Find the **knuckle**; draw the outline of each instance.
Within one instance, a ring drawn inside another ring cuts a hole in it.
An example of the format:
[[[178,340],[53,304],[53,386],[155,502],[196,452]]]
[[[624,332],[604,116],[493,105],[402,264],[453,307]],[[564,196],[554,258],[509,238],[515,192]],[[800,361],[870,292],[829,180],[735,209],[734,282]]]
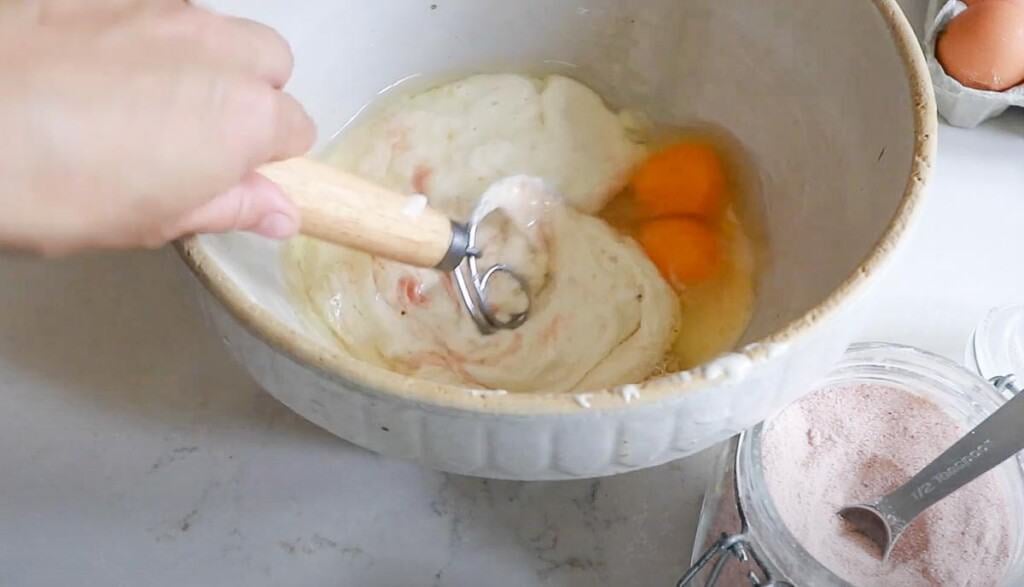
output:
[[[279,32],[263,24],[249,21],[260,39],[265,61],[264,65],[282,86],[290,78],[294,68],[294,55],[289,43]]]
[[[243,67],[277,87],[283,86],[290,79],[294,66],[294,56],[287,40],[273,28],[258,22],[242,18],[225,16],[214,16],[207,19],[205,30],[201,32],[203,44],[222,54],[230,56],[236,61],[238,66]]]
[[[317,137],[317,130],[313,121],[300,103],[285,93],[279,101],[278,109],[284,110],[278,113],[279,121],[285,128],[286,135],[285,139],[289,146],[289,150],[297,154],[306,152],[313,147]]]

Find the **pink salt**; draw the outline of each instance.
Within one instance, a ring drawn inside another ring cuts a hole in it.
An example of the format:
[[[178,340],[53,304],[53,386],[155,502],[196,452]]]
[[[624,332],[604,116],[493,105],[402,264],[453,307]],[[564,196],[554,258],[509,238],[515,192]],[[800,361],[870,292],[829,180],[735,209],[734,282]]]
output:
[[[1009,562],[1011,512],[998,469],[982,477],[928,510],[905,531],[887,564],[882,564],[876,547],[848,527],[835,513],[842,505],[874,499],[899,486],[967,431],[934,403],[906,391],[890,386],[861,384],[822,389],[789,408],[765,427],[763,461],[771,496],[785,524],[810,554],[835,574],[857,587],[888,586],[986,586],[999,584]]]

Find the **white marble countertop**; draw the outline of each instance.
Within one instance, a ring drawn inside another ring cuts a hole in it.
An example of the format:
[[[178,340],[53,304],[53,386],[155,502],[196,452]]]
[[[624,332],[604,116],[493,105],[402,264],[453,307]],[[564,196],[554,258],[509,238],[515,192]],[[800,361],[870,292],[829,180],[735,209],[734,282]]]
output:
[[[100,585],[521,586],[671,585],[686,565],[709,463],[708,454],[646,471],[596,481],[536,483],[488,481],[444,475],[376,456],[342,442],[299,419],[258,388],[232,362],[192,308],[169,253],[85,257],[53,264],[0,258],[0,586]],[[911,343],[959,359],[971,330],[988,307],[1024,300],[1020,229],[1024,220],[1024,113],[1015,112],[973,131],[942,127],[937,168],[916,237],[876,295],[877,311],[861,338]]]

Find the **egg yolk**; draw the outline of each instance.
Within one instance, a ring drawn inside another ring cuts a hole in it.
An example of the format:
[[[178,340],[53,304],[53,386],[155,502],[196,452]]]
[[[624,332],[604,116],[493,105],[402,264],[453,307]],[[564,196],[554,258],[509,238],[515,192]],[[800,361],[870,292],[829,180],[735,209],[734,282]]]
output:
[[[725,164],[717,149],[706,141],[691,140],[674,145],[653,155],[640,166],[632,177],[631,186],[635,200],[650,217],[679,216],[691,216],[708,219],[718,216],[725,204],[727,184]]]
[[[669,218],[650,221],[641,227],[637,239],[650,259],[657,267],[665,279],[676,289],[680,289],[684,286],[699,284],[715,276],[722,262],[722,252],[718,234],[700,221],[690,218]]]

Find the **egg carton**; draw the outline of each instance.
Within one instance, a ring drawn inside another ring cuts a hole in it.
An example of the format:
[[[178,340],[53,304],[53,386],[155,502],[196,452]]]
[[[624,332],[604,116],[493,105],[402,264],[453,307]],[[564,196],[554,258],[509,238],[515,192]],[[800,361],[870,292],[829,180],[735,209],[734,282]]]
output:
[[[924,43],[925,54],[934,86],[938,111],[949,124],[959,127],[972,128],[987,120],[1003,113],[1011,106],[1024,107],[1024,83],[1001,92],[985,91],[965,87],[946,73],[937,58],[935,48],[937,38],[951,20],[968,7],[961,0],[929,0]]]

